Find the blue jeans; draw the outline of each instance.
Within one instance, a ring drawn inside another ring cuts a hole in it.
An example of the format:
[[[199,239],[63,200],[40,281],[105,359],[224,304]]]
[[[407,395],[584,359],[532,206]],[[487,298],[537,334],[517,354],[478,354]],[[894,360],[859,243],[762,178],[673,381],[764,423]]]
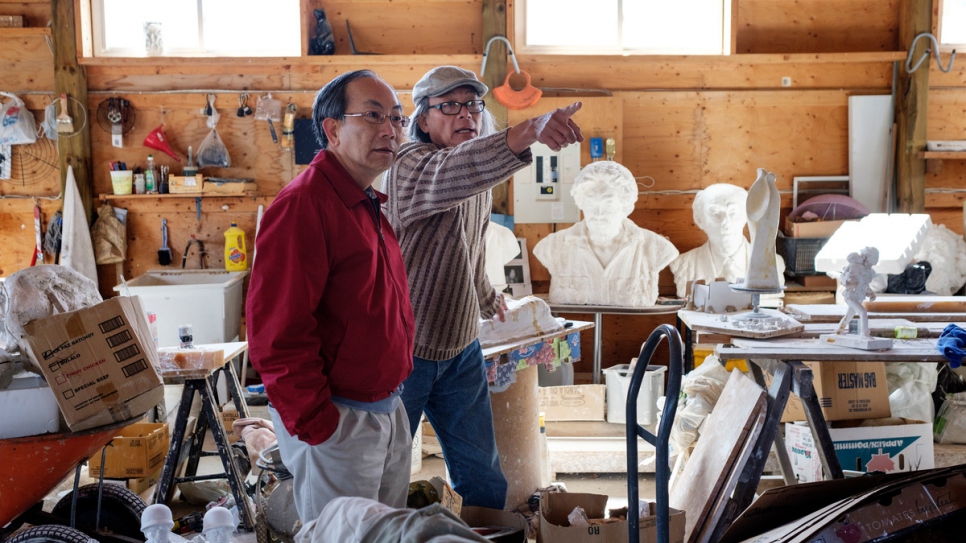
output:
[[[401,397],[409,417],[411,434],[415,434],[423,410],[438,437],[455,491],[462,496],[464,505],[504,509],[508,485],[501,468],[496,443],[485,366],[479,342],[475,341],[456,357],[442,361],[433,361],[414,357],[414,370],[405,382]]]

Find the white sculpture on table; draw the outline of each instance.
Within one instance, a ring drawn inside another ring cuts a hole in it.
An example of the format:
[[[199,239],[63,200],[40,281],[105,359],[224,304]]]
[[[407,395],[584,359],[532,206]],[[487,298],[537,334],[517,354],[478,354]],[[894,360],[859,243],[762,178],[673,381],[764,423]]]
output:
[[[875,291],[870,288],[870,284],[876,273],[873,268],[879,262],[879,251],[874,247],[866,247],[858,252],[850,253],[847,258],[848,263],[843,269],[839,280],[843,287],[843,295],[848,307],[845,315],[839,323],[835,334],[825,334],[820,336],[825,342],[867,350],[875,350],[892,348],[892,340],[887,338],[875,338],[870,336],[867,311],[863,305],[863,301],[868,297],[873,301],[876,297]],[[860,321],[857,335],[849,334],[849,323],[855,315],[859,316]]]
[[[633,175],[628,169],[613,161],[602,161],[589,164],[576,177],[572,190],[576,205],[583,213],[584,219],[570,228],[551,234],[536,244],[532,253],[551,273],[550,302],[561,304],[590,304],[624,306],[652,306],[658,298],[658,273],[678,256],[678,251],[665,237],[640,227],[628,218],[638,197],[638,187]]]
[[[775,183],[776,179],[774,174],[760,167],[757,171],[757,178],[749,191],[746,205],[751,242],[751,253],[749,260],[747,273],[743,285],[744,289],[776,292],[781,290],[782,285],[777,267],[776,250],[776,240],[779,222],[780,196]]]
[[[697,280],[702,280],[707,284],[712,284],[716,279],[720,278],[732,283],[745,276],[751,252],[751,246],[743,232],[748,220],[746,209],[748,192],[740,187],[725,183],[709,185],[696,195],[692,206],[694,223],[709,237],[706,243],[679,256],[669,266],[673,273],[678,297],[687,297],[688,285]],[[784,260],[776,256],[777,273],[780,285],[784,285]]]

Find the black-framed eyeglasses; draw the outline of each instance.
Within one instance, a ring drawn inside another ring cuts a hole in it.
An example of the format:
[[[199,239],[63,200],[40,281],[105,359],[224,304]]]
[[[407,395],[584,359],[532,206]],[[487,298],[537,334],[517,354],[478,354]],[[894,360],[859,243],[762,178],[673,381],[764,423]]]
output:
[[[387,117],[388,117],[392,126],[399,128],[404,128],[408,126],[411,120],[405,115],[392,114],[388,115],[373,111],[365,111],[367,112],[355,113],[346,113],[342,115],[345,117],[360,117],[368,123],[378,125],[384,123]]]
[[[472,100],[464,103],[453,101],[444,102],[439,104],[428,106],[437,109],[445,115],[458,115],[464,106],[470,114],[481,113],[485,107],[485,100]]]

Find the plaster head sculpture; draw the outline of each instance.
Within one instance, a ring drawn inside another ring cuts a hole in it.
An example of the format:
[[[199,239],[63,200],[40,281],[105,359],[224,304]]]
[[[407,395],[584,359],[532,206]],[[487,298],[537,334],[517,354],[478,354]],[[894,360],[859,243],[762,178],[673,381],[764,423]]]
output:
[[[679,253],[665,237],[639,227],[629,219],[638,195],[638,187],[634,176],[628,169],[613,161],[599,161],[586,166],[577,177],[572,188],[573,197],[584,218],[572,227],[547,236],[534,247],[533,254],[551,273],[550,302],[565,304],[592,304],[626,306],[652,306],[658,297],[658,275]]]
[[[141,516],[141,529],[142,533],[145,537],[147,543],[168,543],[170,534],[175,524],[170,510],[165,504],[153,504],[145,508]]]
[[[757,178],[748,193],[747,206],[748,223],[751,239],[751,253],[748,264],[748,268],[743,286],[747,289],[767,291],[781,291],[781,279],[778,272],[776,254],[776,239],[778,230],[780,206],[780,197],[776,184],[776,176],[760,167],[757,171]]]
[[[232,533],[236,527],[236,523],[232,514],[228,508],[217,506],[208,510],[205,514],[203,520],[203,535],[207,543],[230,543]]]
[[[688,286],[697,279],[709,284],[720,278],[732,283],[745,276],[750,255],[750,245],[744,234],[744,228],[748,220],[746,210],[748,192],[740,187],[725,183],[712,184],[696,194],[692,207],[694,223],[709,237],[706,243],[679,256],[669,267],[673,273],[678,297],[688,296]],[[779,279],[783,283],[784,262],[778,257],[777,262]]]

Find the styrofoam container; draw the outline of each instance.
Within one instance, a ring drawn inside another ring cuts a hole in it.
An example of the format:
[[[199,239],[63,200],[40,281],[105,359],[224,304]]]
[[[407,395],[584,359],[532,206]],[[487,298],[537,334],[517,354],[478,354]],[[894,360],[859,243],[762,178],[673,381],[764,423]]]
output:
[[[625,414],[627,397],[630,386],[631,376],[628,372],[629,365],[617,365],[603,370],[606,386],[606,420],[610,423],[624,424],[626,420]],[[655,423],[657,419],[657,400],[664,395],[664,378],[667,369],[665,366],[649,365],[643,379],[637,400],[638,418],[638,424],[647,425]]]
[[[61,432],[61,417],[59,407],[52,391],[42,377],[32,373],[25,372],[15,375],[7,389],[0,390],[0,439],[6,439]]]
[[[847,258],[850,253],[857,252],[867,246],[875,247],[879,252],[879,259],[873,270],[879,274],[901,274],[912,261],[923,242],[927,231],[933,226],[929,214],[893,214],[871,214],[858,221],[849,221],[841,226],[815,256],[815,270],[821,272],[840,272],[848,263]]]
[[[966,151],[966,140],[939,140],[937,141],[927,141],[927,151],[938,152],[957,152]]]
[[[113,289],[122,295],[136,295],[141,297],[141,302],[146,312],[154,312],[157,316],[159,347],[179,346],[178,326],[192,324],[193,344],[222,343],[232,341],[239,335],[241,317],[243,280],[247,272],[231,272],[220,270],[152,270]]]

